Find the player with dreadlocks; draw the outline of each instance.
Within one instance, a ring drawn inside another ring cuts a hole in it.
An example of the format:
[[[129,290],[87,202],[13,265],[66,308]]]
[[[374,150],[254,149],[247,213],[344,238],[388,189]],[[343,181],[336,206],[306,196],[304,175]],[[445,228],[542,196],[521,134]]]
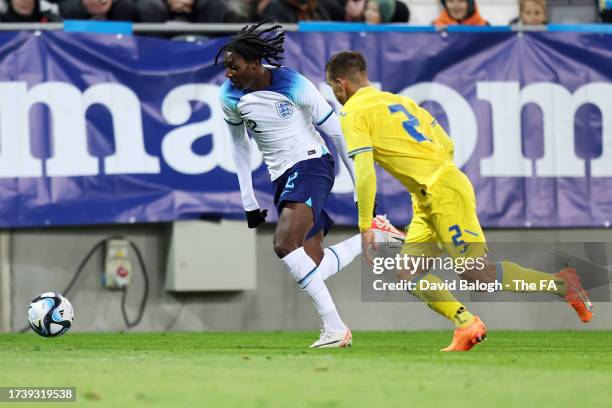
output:
[[[322,319],[321,336],[310,347],[346,347],[352,344],[352,333],[341,319],[324,281],[347,265],[361,252],[360,234],[323,250],[322,241],[333,222],[323,208],[334,184],[335,176],[334,159],[314,125],[319,126],[333,141],[353,180],[354,174],[352,161],[348,157],[338,118],[331,107],[312,83],[300,74],[281,65],[285,34],[278,25],[258,30],[265,22],[245,27],[220,49],[215,59],[215,65],[221,56],[228,80],[221,87],[220,100],[232,137],[232,151],[249,228],[256,228],[265,222],[267,210],[261,210],[254,194],[251,175],[250,144],[246,129],[255,140],[268,168],[275,192],[274,201],[279,217],[274,236],[274,250],[283,265],[313,302]],[[380,241],[389,239],[391,228],[401,234],[387,222],[377,228]]]

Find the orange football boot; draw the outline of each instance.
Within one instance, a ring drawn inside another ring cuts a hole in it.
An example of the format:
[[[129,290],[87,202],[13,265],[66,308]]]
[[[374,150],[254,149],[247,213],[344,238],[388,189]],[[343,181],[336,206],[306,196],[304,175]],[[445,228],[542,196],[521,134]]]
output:
[[[566,292],[565,299],[576,312],[581,320],[586,323],[592,319],[593,314],[592,310],[593,306],[586,291],[582,287],[578,276],[575,269],[571,268],[566,268],[554,275],[562,279],[566,282]]]
[[[449,346],[441,350],[445,352],[454,351],[470,351],[475,345],[484,340],[486,340],[486,327],[485,325],[478,316],[474,316],[474,321],[469,326],[456,329],[451,343]]]
[[[406,234],[394,227],[388,219],[386,215],[376,215],[372,220],[371,229],[381,231],[391,238],[397,241],[404,241],[406,238]]]

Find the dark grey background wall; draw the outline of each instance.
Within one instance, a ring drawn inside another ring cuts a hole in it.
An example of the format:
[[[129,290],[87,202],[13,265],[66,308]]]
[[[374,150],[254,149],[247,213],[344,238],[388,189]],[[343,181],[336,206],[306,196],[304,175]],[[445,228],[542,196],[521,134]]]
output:
[[[252,291],[211,293],[169,293],[164,288],[167,252],[169,247],[171,226],[167,224],[16,230],[10,231],[11,300],[11,330],[15,331],[25,326],[27,305],[34,296],[49,290],[63,290],[86,253],[102,238],[122,233],[138,245],[143,254],[151,281],[149,299],[143,321],[133,330],[142,331],[218,331],[317,330],[319,320],[310,302],[298,289],[294,281],[281,267],[272,250],[272,230],[269,226],[256,234],[256,259],[257,289]],[[343,318],[355,330],[409,330],[450,328],[450,324],[419,302],[368,303],[361,300],[361,269],[359,261],[355,262],[327,282]],[[612,303],[596,301],[596,316],[590,325],[581,324],[566,303],[554,302],[472,302],[467,306],[486,321],[491,329],[612,329]],[[125,329],[120,307],[121,293],[103,289],[101,283],[103,251],[99,251],[91,259],[69,297],[75,308],[76,318],[73,331],[116,331]],[[591,241],[612,242],[612,232],[606,229],[596,230],[502,230],[486,231],[489,242],[574,242]],[[127,304],[129,317],[135,317],[143,287],[139,269],[134,258],[135,272],[133,283],[129,290]],[[193,245],[198,245],[220,271],[231,275],[233,270],[224,270],[224,259],[215,259],[215,254],[206,254],[206,241],[217,239],[214,235],[203,234]],[[330,234],[326,243],[331,244],[351,236],[355,230],[339,228]],[[240,233],[226,244],[236,247],[236,256],[240,256],[242,243]]]

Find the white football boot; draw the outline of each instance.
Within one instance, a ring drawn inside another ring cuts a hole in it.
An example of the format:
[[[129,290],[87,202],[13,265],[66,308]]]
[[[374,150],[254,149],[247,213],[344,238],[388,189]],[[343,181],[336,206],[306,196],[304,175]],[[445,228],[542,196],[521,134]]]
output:
[[[328,331],[323,328],[321,331],[320,338],[311,345],[310,348],[339,348],[350,347],[352,344],[352,334],[350,329],[346,326],[345,331],[341,332],[336,332]]]

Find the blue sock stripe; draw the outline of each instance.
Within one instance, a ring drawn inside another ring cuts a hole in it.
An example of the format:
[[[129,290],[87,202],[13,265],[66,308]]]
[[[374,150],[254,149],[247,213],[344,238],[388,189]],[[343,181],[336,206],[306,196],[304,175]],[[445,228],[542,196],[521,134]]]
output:
[[[306,286],[302,284],[306,281],[307,277],[308,278],[319,268],[316,266],[305,276],[299,282],[298,280],[298,285],[302,288]]]
[[[338,269],[337,267],[338,272],[341,268],[341,263],[338,255],[335,250],[331,247],[328,247],[329,250],[334,254],[337,259]]]
[[[498,262],[494,265],[496,265],[496,269],[497,281],[501,284],[503,284],[503,267],[501,264],[501,262]]]

